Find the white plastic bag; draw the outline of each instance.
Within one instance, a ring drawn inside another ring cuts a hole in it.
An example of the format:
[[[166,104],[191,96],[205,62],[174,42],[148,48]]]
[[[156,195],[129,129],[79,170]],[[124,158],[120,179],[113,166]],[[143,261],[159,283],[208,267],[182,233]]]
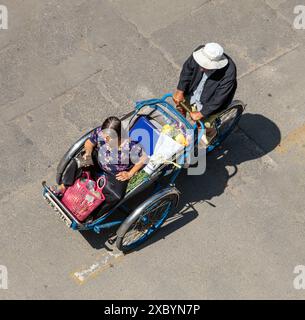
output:
[[[155,147],[154,152],[145,168],[144,169],[145,172],[150,175],[161,165],[172,158],[174,155],[179,153],[183,150],[184,146],[177,142],[169,136],[165,134],[161,133]]]

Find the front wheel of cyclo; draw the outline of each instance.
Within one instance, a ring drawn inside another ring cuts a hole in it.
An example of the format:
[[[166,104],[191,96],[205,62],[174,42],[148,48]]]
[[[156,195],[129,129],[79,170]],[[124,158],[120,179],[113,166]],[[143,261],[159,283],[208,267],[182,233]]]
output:
[[[160,228],[179,201],[179,193],[177,189],[172,187],[162,190],[148,199],[143,203],[126,219],[117,232],[117,236],[116,245],[118,249],[124,252],[130,251],[140,245],[145,241]]]

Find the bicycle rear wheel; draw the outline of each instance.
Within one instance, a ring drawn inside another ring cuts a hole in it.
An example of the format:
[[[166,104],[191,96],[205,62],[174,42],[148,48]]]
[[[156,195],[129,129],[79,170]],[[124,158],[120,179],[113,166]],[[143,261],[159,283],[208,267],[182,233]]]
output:
[[[217,129],[218,134],[213,144],[219,144],[223,142],[229,135],[234,129],[238,123],[242,114],[244,110],[244,104],[240,101],[234,101],[230,107],[221,113],[219,115],[215,121],[215,125]]]

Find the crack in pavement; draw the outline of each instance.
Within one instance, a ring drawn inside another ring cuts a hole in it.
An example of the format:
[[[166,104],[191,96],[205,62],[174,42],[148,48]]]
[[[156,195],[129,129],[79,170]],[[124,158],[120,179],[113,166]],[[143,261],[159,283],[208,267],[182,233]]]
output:
[[[9,123],[14,121],[17,119],[21,118],[26,115],[33,111],[43,107],[47,105],[48,103],[52,102],[57,99],[63,96],[79,86],[85,82],[89,80],[96,75],[103,71],[103,69],[98,69],[93,73],[89,75],[81,80],[76,84],[66,89],[62,92],[55,96],[49,98],[48,101],[44,102],[41,104],[30,109],[23,113],[21,113],[7,120],[5,123]]]
[[[281,53],[278,54],[269,59],[265,62],[261,64],[257,65],[248,71],[237,77],[238,81],[239,80],[253,73],[261,68],[274,62],[281,58],[297,49],[301,46],[303,46],[299,43],[298,43],[292,47],[287,49]]]
[[[284,21],[291,27],[292,26],[292,22],[284,15],[277,9],[270,4],[268,0],[264,0],[265,4],[272,10],[276,13],[277,17],[281,18]]]

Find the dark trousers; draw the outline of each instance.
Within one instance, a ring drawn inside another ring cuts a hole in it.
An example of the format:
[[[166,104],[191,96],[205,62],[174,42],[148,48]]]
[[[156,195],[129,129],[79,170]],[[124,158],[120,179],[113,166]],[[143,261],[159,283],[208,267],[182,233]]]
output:
[[[75,180],[79,178],[80,177],[82,172],[81,168],[79,168],[75,159],[72,159],[65,170],[62,176],[62,183],[67,187],[71,186],[74,184]]]
[[[128,179],[127,181],[121,181],[117,180],[115,176],[111,174],[106,174],[107,182],[105,187],[103,191],[104,194],[106,199],[103,206],[102,207],[103,212],[106,212],[116,205],[125,195],[128,183]]]

